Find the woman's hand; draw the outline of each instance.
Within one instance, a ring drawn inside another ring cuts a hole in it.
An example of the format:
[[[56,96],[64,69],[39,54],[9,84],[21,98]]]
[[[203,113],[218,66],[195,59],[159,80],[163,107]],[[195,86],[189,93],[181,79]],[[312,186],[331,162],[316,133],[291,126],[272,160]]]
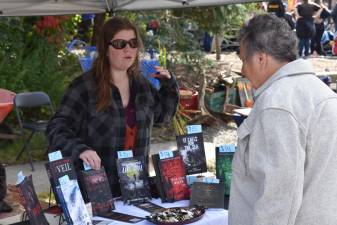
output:
[[[97,155],[96,151],[89,149],[90,150],[86,150],[79,155],[79,158],[85,163],[86,163],[91,166],[92,169],[99,170],[101,166],[101,160],[99,156]]]
[[[159,79],[171,79],[171,77],[170,72],[166,69],[163,68],[159,66],[155,66],[155,68],[157,71],[157,73],[155,74],[151,74],[151,76]]]

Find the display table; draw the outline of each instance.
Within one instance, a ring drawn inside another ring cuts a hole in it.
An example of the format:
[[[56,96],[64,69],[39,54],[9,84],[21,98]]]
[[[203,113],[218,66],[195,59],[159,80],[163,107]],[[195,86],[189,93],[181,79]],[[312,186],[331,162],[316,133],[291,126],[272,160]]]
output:
[[[13,100],[15,96],[15,93],[8,90],[2,89],[0,89],[0,124],[4,120],[8,113],[10,113],[13,107]]]
[[[201,225],[227,225],[228,223],[228,213],[226,210],[222,209],[208,209],[205,213],[201,220],[190,224]],[[114,210],[114,211],[126,214],[134,215],[135,216],[144,217],[151,214],[134,206],[126,205],[125,205],[120,201],[116,201],[115,204],[116,210]],[[161,199],[155,199],[151,201],[156,204],[166,208],[175,207],[183,207],[188,206],[189,202],[188,200],[185,200],[172,203],[161,203]],[[130,223],[121,222],[119,221],[115,221],[111,220],[111,225],[130,225]],[[140,225],[150,225],[153,224],[145,220],[142,221],[135,224]],[[99,217],[95,217],[92,219],[103,220],[109,220]]]

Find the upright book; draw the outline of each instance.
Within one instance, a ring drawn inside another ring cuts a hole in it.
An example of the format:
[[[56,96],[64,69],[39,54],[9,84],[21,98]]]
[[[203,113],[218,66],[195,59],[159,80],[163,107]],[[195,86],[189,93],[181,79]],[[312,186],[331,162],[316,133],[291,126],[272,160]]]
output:
[[[147,201],[147,200],[151,199],[151,196],[149,188],[149,183],[147,167],[146,168],[144,157],[138,156],[139,157],[125,158],[117,159],[117,165],[118,173],[123,201],[128,204],[143,202]]]
[[[224,187],[222,184],[216,183],[210,183],[194,182],[192,186],[192,191],[191,195],[190,206],[196,206],[194,205],[203,206],[209,208],[224,208]]]
[[[185,166],[182,159],[182,156],[175,153],[173,157],[161,159],[160,160],[159,155],[152,155],[155,170],[157,179],[157,188],[160,192],[160,196],[163,202],[172,202],[190,198],[189,197],[189,191],[186,178],[186,173]]]
[[[68,178],[64,181],[60,182],[60,187],[64,201],[65,204],[61,207],[63,208],[67,208],[68,214],[72,225],[92,225],[92,222],[90,216],[88,212],[81,194],[81,192],[78,185],[77,180],[69,180]],[[67,175],[66,175],[63,177],[59,179],[62,179],[67,177]]]
[[[31,175],[29,176],[24,178],[24,180],[20,183],[16,185],[18,191],[24,207],[29,219],[31,225],[46,225],[50,224],[47,221],[35,191],[32,180],[32,176]]]
[[[232,144],[228,144],[217,147],[216,147],[215,151],[216,155],[215,154],[216,168],[216,176],[220,181],[220,183],[224,186],[225,190],[225,195],[229,195],[230,194],[230,190],[232,171],[232,162],[235,151],[235,146]]]
[[[45,164],[52,188],[57,199],[58,199],[68,225],[90,225],[91,221],[86,208],[80,191],[78,186],[76,173],[71,158],[63,158],[58,160],[52,161]],[[80,217],[78,213],[82,213]],[[74,200],[76,203],[75,205]]]
[[[177,139],[177,146],[180,153],[183,159],[184,164],[188,175],[193,174],[202,173],[207,171],[207,167],[204,147],[203,134],[201,133],[195,133],[193,134],[189,134],[185,135],[177,136],[176,141]]]
[[[91,170],[81,171],[82,178],[87,194],[92,206],[92,210],[93,216],[98,216],[103,215],[110,212],[115,209],[113,199],[110,188],[107,176],[103,167],[99,170]]]

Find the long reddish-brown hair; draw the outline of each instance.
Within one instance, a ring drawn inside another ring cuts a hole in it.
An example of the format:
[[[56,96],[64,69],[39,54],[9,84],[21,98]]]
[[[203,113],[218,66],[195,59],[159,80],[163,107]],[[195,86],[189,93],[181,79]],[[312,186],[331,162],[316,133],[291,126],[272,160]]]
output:
[[[121,17],[115,17],[105,22],[99,36],[97,46],[98,52],[98,56],[94,62],[93,67],[93,73],[95,77],[98,84],[98,99],[96,107],[96,111],[102,111],[106,109],[110,105],[112,100],[111,93],[111,81],[110,66],[108,56],[109,43],[118,32],[122,30],[133,30],[135,34],[138,41],[138,52],[142,48],[142,43],[137,27],[125,18]],[[139,76],[139,64],[138,53],[134,63],[132,65],[127,71],[128,76]]]

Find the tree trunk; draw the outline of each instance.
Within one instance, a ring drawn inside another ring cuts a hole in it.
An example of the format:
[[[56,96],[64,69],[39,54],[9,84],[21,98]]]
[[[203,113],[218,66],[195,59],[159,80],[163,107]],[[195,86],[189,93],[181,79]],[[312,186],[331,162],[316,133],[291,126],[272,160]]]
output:
[[[199,107],[201,111],[201,115],[204,115],[209,114],[205,106],[205,92],[207,84],[206,79],[205,71],[202,68],[200,79],[200,86],[198,91],[199,103]]]
[[[220,40],[221,40],[218,34],[217,33],[214,37],[215,39],[216,55],[216,59],[218,62],[221,58],[221,45]]]
[[[95,14],[94,22],[93,33],[91,41],[91,45],[94,46],[95,46],[98,40],[99,35],[105,21],[106,14],[105,13],[101,13],[99,14]]]

